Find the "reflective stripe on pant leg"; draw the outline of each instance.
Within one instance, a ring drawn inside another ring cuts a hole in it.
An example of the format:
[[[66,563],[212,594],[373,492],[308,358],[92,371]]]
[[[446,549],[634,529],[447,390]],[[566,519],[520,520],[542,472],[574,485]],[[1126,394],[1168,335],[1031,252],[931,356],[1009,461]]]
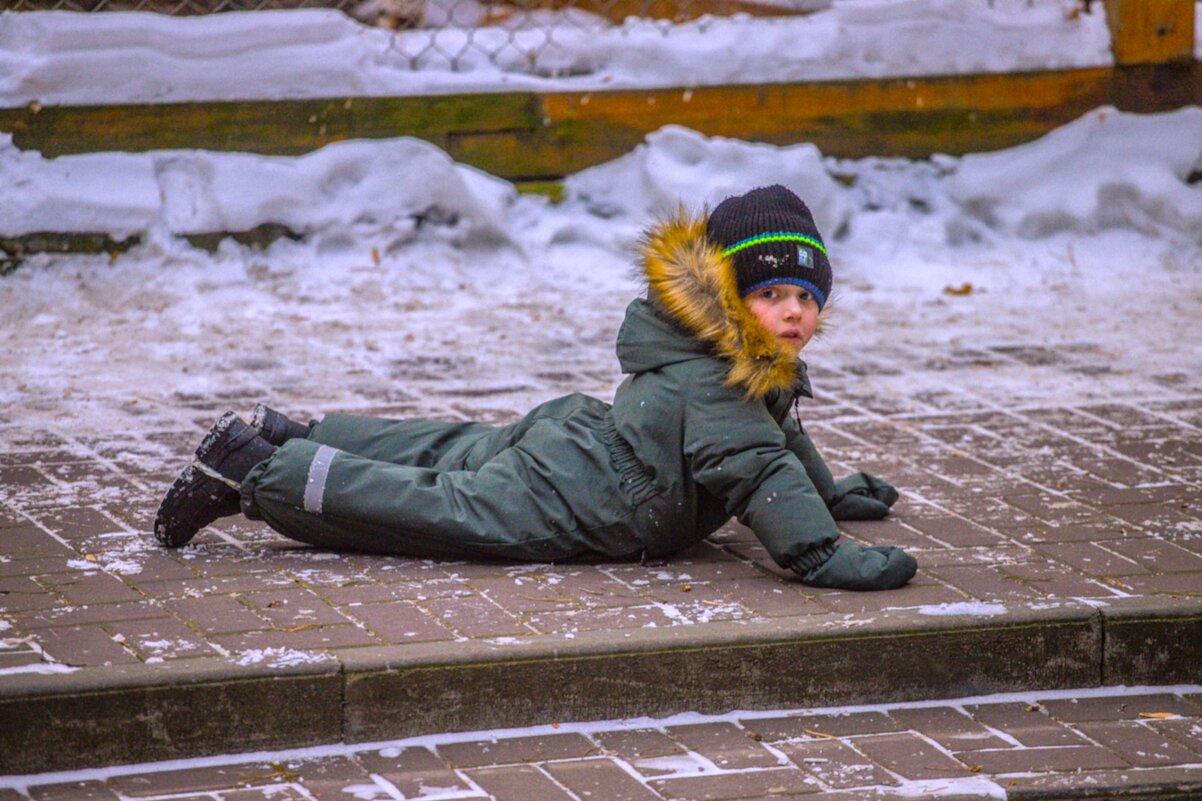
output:
[[[319,515],[322,511],[324,494],[331,464],[334,457],[340,451],[327,445],[322,445],[318,449],[310,465],[303,500],[303,506],[305,511]]]

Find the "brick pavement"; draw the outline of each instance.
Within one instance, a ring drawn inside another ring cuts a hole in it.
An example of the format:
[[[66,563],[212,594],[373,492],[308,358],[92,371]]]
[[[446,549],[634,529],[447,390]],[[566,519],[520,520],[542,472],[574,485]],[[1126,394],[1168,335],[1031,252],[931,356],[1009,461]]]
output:
[[[731,524],[706,542],[663,563],[538,565],[443,562],[316,552],[285,541],[260,524],[232,519],[216,524],[179,552],[159,549],[147,531],[158,499],[207,425],[227,406],[247,410],[260,396],[233,392],[217,400],[181,399],[177,408],[134,415],[121,431],[102,436],[61,430],[31,431],[13,423],[0,427],[0,690],[9,676],[41,677],[48,691],[70,671],[97,672],[127,666],[222,663],[258,676],[284,667],[352,660],[361,653],[428,654],[433,647],[508,646],[680,629],[801,623],[838,628],[874,625],[908,609],[938,624],[951,613],[986,622],[1003,611],[1055,616],[1066,610],[1111,610],[1119,623],[1148,609],[1199,619],[1202,605],[1202,391],[1171,376],[1108,375],[1105,352],[1091,346],[878,351],[874,361],[836,351],[814,368],[819,399],[803,408],[804,421],[836,474],[866,469],[897,484],[903,497],[887,521],[843,524],[846,534],[862,541],[904,545],[919,557],[921,571],[911,586],[892,593],[860,594],[809,589],[783,576],[749,532]],[[367,413],[505,422],[538,400],[572,390],[609,394],[614,375],[552,364],[519,380],[484,375],[472,393],[448,389],[435,373],[413,373],[402,394],[381,405],[378,391],[340,408]],[[1150,659],[1139,653],[1133,638],[1107,640],[1107,653],[1128,683],[1195,680]],[[300,411],[321,399],[293,399],[282,391],[284,408]]]
[[[1186,797],[1202,790],[1202,686],[1126,690],[1085,690],[970,697],[948,702],[779,711],[735,712],[720,716],[683,715],[664,720],[642,719],[585,724],[552,722],[524,729],[431,736],[353,746],[341,745],[26,777],[0,777],[1,801],[354,801],[489,799],[496,801],[707,801],[804,797],[813,801],[914,798],[997,799],[1100,797]]]
[[[46,661],[81,667],[215,657],[252,661],[268,651],[310,654],[385,645],[572,634],[589,630],[675,626],[981,602],[1034,605],[1079,599],[1098,605],[1130,596],[1201,597],[1202,582],[1202,392],[1162,392],[1158,398],[1134,401],[1004,407],[966,391],[906,395],[865,389],[863,377],[823,365],[820,400],[805,410],[807,425],[837,475],[861,467],[896,482],[904,494],[889,521],[843,524],[846,534],[862,541],[903,545],[916,553],[922,566],[914,585],[893,594],[852,594],[806,588],[784,577],[748,531],[732,524],[701,545],[659,565],[585,564],[546,566],[454,563],[315,552],[281,539],[263,525],[236,518],[221,521],[179,552],[159,549],[146,532],[161,493],[209,422],[224,406],[250,406],[252,398],[229,398],[190,412],[188,422],[171,430],[134,428],[109,437],[72,437],[68,431],[27,432],[15,426],[0,430],[0,625],[6,626],[0,664],[10,666]],[[522,408],[505,392],[481,395],[463,412],[428,400],[419,412],[457,419],[473,414],[502,423]],[[361,410],[394,415],[414,414],[413,404]],[[566,386],[590,378],[557,375]],[[989,358],[1014,358],[1012,349]]]

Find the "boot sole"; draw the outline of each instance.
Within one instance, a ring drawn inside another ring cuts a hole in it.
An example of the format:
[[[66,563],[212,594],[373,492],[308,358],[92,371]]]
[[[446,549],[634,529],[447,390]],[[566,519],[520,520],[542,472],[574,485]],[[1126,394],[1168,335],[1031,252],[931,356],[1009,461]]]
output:
[[[177,478],[167,492],[157,512],[154,523],[154,533],[157,540],[166,547],[176,548],[187,544],[201,529],[220,518],[239,512],[239,497],[233,490],[200,472],[190,464]]]

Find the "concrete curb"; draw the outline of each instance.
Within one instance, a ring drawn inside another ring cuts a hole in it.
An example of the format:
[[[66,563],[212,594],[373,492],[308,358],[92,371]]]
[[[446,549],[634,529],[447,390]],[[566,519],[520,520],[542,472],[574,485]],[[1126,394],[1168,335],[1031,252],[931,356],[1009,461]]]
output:
[[[547,637],[346,649],[327,660],[294,665],[239,664],[209,659],[5,677],[0,695],[0,773],[20,774],[342,741],[352,743],[427,734],[697,711],[702,713],[944,698],[1022,690],[1046,690],[1124,684],[1170,684],[1202,681],[1202,598],[1120,598],[1099,608],[1075,601],[1012,607],[997,615],[929,615],[917,610],[886,611],[869,617],[846,615],[807,616],[758,624],[720,623],[669,628],[583,632],[573,638]]]

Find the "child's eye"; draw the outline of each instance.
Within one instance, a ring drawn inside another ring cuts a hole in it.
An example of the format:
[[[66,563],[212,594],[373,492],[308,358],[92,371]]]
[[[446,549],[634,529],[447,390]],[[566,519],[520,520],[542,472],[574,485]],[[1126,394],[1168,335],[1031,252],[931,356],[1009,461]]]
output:
[[[799,299],[803,301],[808,300],[812,298],[812,294],[807,290],[802,289],[799,294]]]

